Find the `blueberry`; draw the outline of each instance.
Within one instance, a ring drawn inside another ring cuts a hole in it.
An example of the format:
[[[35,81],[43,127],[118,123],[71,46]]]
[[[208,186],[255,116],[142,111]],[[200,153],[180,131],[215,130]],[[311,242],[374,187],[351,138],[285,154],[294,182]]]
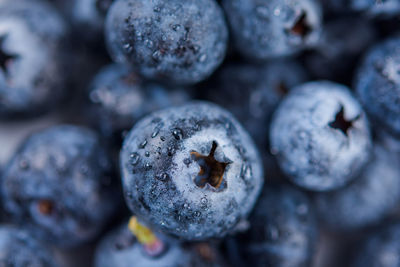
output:
[[[366,166],[361,175],[348,186],[338,190],[326,193],[320,193],[316,198],[317,208],[320,218],[332,229],[347,230],[351,230],[380,222],[386,216],[396,207],[400,200],[400,170],[398,167],[399,158],[387,151],[381,146],[374,147],[374,156],[371,162]]]
[[[118,62],[128,62],[144,77],[181,84],[196,83],[208,77],[223,60],[227,44],[227,29],[222,11],[214,0],[157,0],[153,1],[141,0],[119,0],[112,5],[106,18],[106,39],[111,56]]]
[[[40,267],[52,267],[58,266],[50,250],[33,238],[27,233],[14,227],[2,225],[0,228],[0,266],[21,267],[25,266]]]
[[[304,84],[292,89],[288,95],[281,103],[274,115],[270,131],[271,152],[275,154],[282,169],[294,183],[308,189],[318,191],[325,191],[339,188],[353,179],[366,164],[372,144],[370,133],[366,116],[359,104],[352,96],[347,87],[327,81],[318,81]]]
[[[358,252],[352,265],[350,266],[359,267],[369,266],[372,267],[395,267],[400,265],[399,251],[400,249],[400,224],[394,224],[392,225],[386,225],[381,229],[377,232],[370,235],[367,239],[362,246],[358,246],[357,252]]]
[[[101,129],[104,134],[108,135],[111,133],[119,133],[125,130],[129,130],[136,121],[146,114],[159,109],[178,104],[182,104],[190,98],[188,93],[182,89],[170,90],[162,85],[145,81],[126,66],[114,64],[105,67],[99,72],[92,82],[89,93],[92,119]]]
[[[106,236],[99,244],[96,250],[94,267],[129,267],[134,263],[135,266],[157,267],[184,266],[194,266],[198,267],[215,266],[223,266],[223,260],[219,258],[218,251],[214,247],[204,243],[188,246],[181,244],[175,240],[159,235],[158,236],[164,243],[165,248],[161,255],[154,256],[148,255],[146,251],[143,247],[129,230],[125,223]]]
[[[355,63],[364,51],[376,40],[377,34],[372,23],[357,17],[346,17],[344,18],[338,18],[328,22],[324,27],[319,43],[315,48],[306,58],[306,63],[309,70],[317,77],[321,79],[328,79],[347,83],[352,80],[355,67]]]
[[[400,73],[398,70],[400,66],[400,54],[397,52],[400,51],[400,38],[392,38],[381,43],[372,48],[366,55],[359,69],[355,82],[355,87],[359,98],[367,112],[376,124],[380,125],[393,134],[400,137]]]
[[[313,46],[317,43],[321,29],[322,19],[322,13],[318,2],[313,0],[291,0],[287,1],[273,0],[224,0],[223,4],[231,29],[234,41],[239,52],[252,59],[263,60],[273,57],[283,56],[293,54],[307,47]]]
[[[3,204],[12,221],[21,225],[26,228],[39,238],[56,245],[65,247],[77,245],[90,239],[96,235],[109,220],[119,202],[117,188],[113,183],[110,163],[101,145],[99,138],[91,130],[81,127],[66,125],[62,125],[49,128],[30,136],[22,145],[5,168],[1,181],[1,195]]]
[[[19,1],[3,1],[0,5],[0,119],[11,119],[15,117],[32,116],[46,111],[57,106],[63,98],[66,92],[65,83],[67,78],[66,63],[65,57],[67,53],[64,44],[67,34],[67,29],[65,23],[56,11],[52,7],[41,1],[32,1],[23,0]]]
[[[232,64],[225,67],[217,74],[208,95],[208,99],[228,109],[246,128],[258,144],[265,144],[268,134],[268,124],[273,111],[289,89],[306,81],[307,75],[303,68],[295,61],[286,59],[284,60],[275,60],[261,66],[246,64]]]
[[[100,36],[104,30],[105,17],[107,12],[113,1],[114,0],[71,0],[67,1],[61,0],[50,0],[54,2],[58,8],[59,7],[61,11],[72,25],[75,30],[81,33],[80,37],[88,40],[93,39]]]
[[[250,218],[250,230],[238,239],[243,254],[248,266],[310,266],[316,243],[317,233],[317,226],[313,208],[307,196],[303,193],[293,188],[283,185],[279,186],[273,185],[266,188],[259,200]]]
[[[155,229],[160,229],[167,233],[189,240],[197,240],[215,237],[221,237],[234,230],[235,226],[248,215],[254,204],[263,183],[263,171],[260,157],[249,135],[229,112],[213,104],[206,102],[191,102],[179,107],[168,108],[151,114],[139,121],[132,129],[126,138],[120,156],[120,164],[126,201],[129,207],[141,220]]]

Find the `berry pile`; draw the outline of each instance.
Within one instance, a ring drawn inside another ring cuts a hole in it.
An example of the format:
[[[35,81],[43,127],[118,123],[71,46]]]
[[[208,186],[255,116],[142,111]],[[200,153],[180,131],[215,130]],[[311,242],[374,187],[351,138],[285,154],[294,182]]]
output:
[[[0,1],[0,266],[13,267],[132,267],[214,266],[219,267],[269,266],[274,267],[400,266],[400,19],[400,0],[4,0]]]

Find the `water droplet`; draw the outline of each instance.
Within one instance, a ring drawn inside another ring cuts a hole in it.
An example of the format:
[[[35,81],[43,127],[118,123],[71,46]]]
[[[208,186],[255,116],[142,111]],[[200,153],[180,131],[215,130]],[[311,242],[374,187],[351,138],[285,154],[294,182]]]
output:
[[[134,154],[133,152],[130,156],[131,159],[130,160],[131,165],[135,165],[139,162],[140,156],[139,154],[135,152]]]
[[[156,61],[160,61],[161,57],[162,56],[160,51],[158,50],[157,50],[152,54],[152,58]]]
[[[153,46],[153,42],[151,40],[147,39],[145,40],[145,44],[148,48],[152,48]]]
[[[150,156],[150,152],[148,151],[146,151],[145,154],[146,157],[149,157]]]
[[[181,140],[183,137],[183,133],[181,129],[177,128],[176,128],[172,130],[172,133],[176,140]]]
[[[152,166],[150,163],[146,163],[145,166],[146,169],[149,170],[153,167]]]
[[[195,53],[199,52],[200,48],[200,46],[196,45],[193,46],[194,53]]]
[[[166,173],[162,173],[164,174],[158,175],[157,174],[156,179],[160,180],[160,181],[164,182],[168,180],[169,180],[169,175]]]
[[[145,148],[147,144],[147,140],[144,140],[139,146],[139,148],[144,149]]]
[[[197,211],[194,212],[195,217],[200,217],[201,216],[201,212]]]
[[[154,7],[153,11],[157,13],[159,13],[161,10],[160,6],[155,6],[157,7]]]
[[[151,137],[154,138],[158,135],[159,131],[159,129],[157,129],[152,133]]]
[[[185,158],[183,161],[186,166],[189,166],[191,163],[192,162],[190,158]]]
[[[167,140],[166,139],[164,136],[160,136],[160,140],[163,141]]]
[[[127,52],[129,53],[132,52],[133,48],[130,44],[129,45],[128,43],[123,46],[123,47],[126,51]]]
[[[207,204],[208,200],[204,197],[202,198],[201,199],[201,203],[203,204]]]
[[[179,31],[181,27],[181,25],[177,24],[176,24],[172,26],[172,29],[175,31]]]
[[[205,62],[207,58],[207,55],[205,54],[203,54],[199,56],[198,61],[201,63]]]

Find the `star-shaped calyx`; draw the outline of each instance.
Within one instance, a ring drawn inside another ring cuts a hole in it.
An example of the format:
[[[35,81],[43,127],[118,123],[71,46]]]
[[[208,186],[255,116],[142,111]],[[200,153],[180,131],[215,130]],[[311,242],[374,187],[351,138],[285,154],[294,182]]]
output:
[[[217,189],[223,189],[226,185],[223,179],[226,167],[232,162],[220,162],[215,159],[215,152],[218,145],[215,141],[213,141],[210,153],[206,156],[194,151],[191,152],[192,159],[198,163],[200,167],[200,171],[194,181],[198,187],[203,188],[208,184]]]
[[[344,107],[341,105],[340,109],[335,116],[335,119],[331,122],[329,124],[330,127],[334,129],[340,130],[341,132],[347,136],[348,136],[348,131],[353,127],[353,123],[357,120],[358,120],[360,116],[357,116],[353,119],[349,120],[344,117]]]
[[[8,67],[7,67],[9,63],[19,57],[18,56],[18,55],[6,52],[3,47],[4,43],[5,40],[7,36],[6,35],[2,35],[1,37],[0,35],[0,67],[1,69],[5,75],[6,76],[8,76]]]

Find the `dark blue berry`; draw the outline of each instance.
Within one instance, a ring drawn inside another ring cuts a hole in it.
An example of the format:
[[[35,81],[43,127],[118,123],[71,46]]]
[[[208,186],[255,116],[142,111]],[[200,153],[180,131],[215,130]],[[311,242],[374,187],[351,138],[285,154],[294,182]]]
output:
[[[248,215],[254,204],[263,183],[263,171],[260,157],[250,137],[230,113],[213,104],[205,102],[193,102],[182,106],[165,109],[148,115],[137,123],[126,138],[120,156],[120,165],[126,202],[135,215],[155,229],[159,229],[184,239],[197,240],[213,237],[221,237],[234,230],[235,226]],[[159,132],[156,138],[151,138],[155,131]],[[145,156],[148,151],[150,156]]]
[[[56,262],[54,256],[48,248],[34,239],[26,232],[10,226],[0,226],[0,266],[11,267],[22,267],[26,266],[39,267],[54,267],[59,266]]]
[[[359,98],[367,112],[375,123],[382,126],[395,135],[400,136],[400,70],[399,72],[400,64],[400,38],[392,38],[379,44],[370,50],[367,54],[358,71],[355,83],[355,87]]]
[[[231,29],[234,41],[239,52],[252,59],[261,60],[287,55],[293,54],[305,48],[316,44],[318,40],[320,33],[322,21],[322,13],[318,2],[313,0],[291,0],[287,1],[273,0],[223,0],[223,4]]]
[[[319,43],[315,48],[306,58],[307,67],[313,75],[321,79],[326,79],[349,83],[353,77],[355,66],[361,54],[376,40],[377,34],[373,24],[358,17],[346,17],[332,20],[325,25]]]
[[[140,0],[119,0],[112,5],[107,16],[106,27],[106,35],[107,43],[111,56],[118,62],[127,62],[141,74],[148,78],[183,84],[196,83],[208,77],[224,59],[227,42],[227,29],[222,11],[214,0],[158,0],[154,1]]]
[[[39,0],[33,1],[23,0],[19,1],[6,1],[0,4],[0,119],[11,119],[17,116],[32,116],[49,110],[59,104],[66,92],[65,83],[68,76],[66,69],[66,51],[64,43],[67,32],[65,23],[56,11],[49,5]]]
[[[25,141],[5,168],[1,181],[1,191],[2,203],[11,220],[23,226],[40,239],[44,240],[59,246],[72,246],[86,241],[97,235],[114,213],[119,202],[117,189],[114,183],[109,160],[101,145],[99,138],[91,131],[82,127],[64,125],[52,127],[32,135]]]
[[[392,225],[385,225],[377,232],[370,235],[362,245],[358,247],[356,256],[354,261],[351,266],[358,267],[370,266],[373,267],[396,267],[400,265],[399,251],[400,249],[400,224],[394,224]]]
[[[163,242],[164,250],[159,255],[153,256],[148,254],[142,245],[129,230],[126,224],[124,224],[106,236],[99,244],[96,250],[94,267],[129,267],[134,263],[135,266],[157,267],[168,267],[173,266],[220,267],[225,266],[216,248],[206,243],[201,243],[190,245],[185,245],[157,233],[157,237]]]
[[[393,211],[400,201],[400,170],[398,167],[399,159],[394,153],[390,153],[380,146],[376,146],[374,150],[374,156],[371,161],[363,170],[362,174],[346,187],[335,191],[318,194],[316,198],[317,208],[319,216],[324,223],[331,229],[347,230],[351,230],[380,222],[388,213]]]
[[[293,89],[281,103],[274,115],[271,127],[271,152],[275,154],[282,169],[294,183],[310,190],[323,191],[335,189],[344,185],[354,178],[367,162],[372,144],[367,118],[358,102],[354,99],[347,87],[330,82],[318,81],[304,84]]]
[[[182,104],[190,98],[188,93],[182,89],[169,90],[164,86],[159,84],[147,82],[133,72],[127,67],[123,65],[112,64],[102,69],[94,79],[90,87],[89,93],[91,114],[91,120],[101,129],[104,134],[108,135],[111,133],[118,133],[125,130],[129,130],[136,121],[145,115],[153,111],[178,104]],[[152,136],[153,139],[159,134],[155,131]]]
[[[317,226],[313,208],[307,196],[301,192],[293,188],[286,186],[271,186],[266,188],[259,200],[250,218],[250,230],[238,238],[239,245],[245,261],[247,262],[247,266],[310,266],[315,249],[317,234]]]

